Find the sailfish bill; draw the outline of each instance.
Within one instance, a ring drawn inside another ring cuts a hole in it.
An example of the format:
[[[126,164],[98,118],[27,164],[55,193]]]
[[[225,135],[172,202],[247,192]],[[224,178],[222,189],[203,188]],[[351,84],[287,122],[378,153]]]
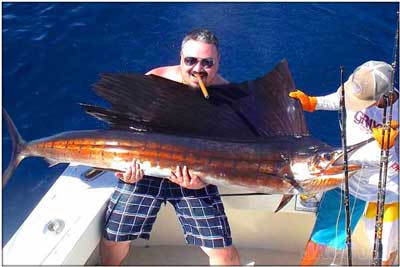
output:
[[[242,83],[208,87],[210,99],[204,100],[200,91],[159,77],[134,74],[111,74],[103,75],[100,81],[94,85],[95,92],[112,104],[110,109],[86,104],[82,105],[86,112],[108,123],[112,129],[63,132],[53,136],[29,142],[23,141],[10,117],[3,108],[3,115],[7,123],[13,144],[13,153],[11,161],[3,176],[3,187],[22,159],[32,156],[43,157],[53,162],[65,163],[74,162],[98,168],[119,171],[124,171],[133,158],[138,159],[146,175],[167,178],[177,165],[185,165],[205,182],[216,185],[249,189],[255,192],[290,195],[303,193],[312,194],[332,189],[344,181],[344,170],[338,163],[342,156],[342,152],[310,136],[308,132],[302,110],[298,102],[288,97],[288,93],[295,88],[286,61],[282,61],[273,71],[258,79]],[[349,177],[362,168],[359,164],[349,164]]]

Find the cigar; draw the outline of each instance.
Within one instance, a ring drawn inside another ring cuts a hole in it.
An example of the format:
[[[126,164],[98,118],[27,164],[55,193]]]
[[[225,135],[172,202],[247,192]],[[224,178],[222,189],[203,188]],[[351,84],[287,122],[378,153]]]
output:
[[[207,90],[199,74],[195,74],[196,77],[199,83],[199,85],[204,97],[207,99],[209,98],[209,95]]]

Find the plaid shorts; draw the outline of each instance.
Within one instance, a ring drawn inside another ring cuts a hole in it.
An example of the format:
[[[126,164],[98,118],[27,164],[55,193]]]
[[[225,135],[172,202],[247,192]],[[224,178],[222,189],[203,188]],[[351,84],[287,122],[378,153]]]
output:
[[[110,200],[106,214],[106,221],[103,235],[108,240],[117,242],[124,241],[133,240],[138,238],[149,239],[152,227],[162,203],[170,202],[174,207],[179,220],[182,226],[187,244],[213,248],[227,247],[232,245],[232,241],[230,229],[224,209],[217,187],[213,185],[209,185],[202,189],[194,190],[184,188],[166,179],[145,176],[142,180],[133,184],[127,184],[120,180]]]

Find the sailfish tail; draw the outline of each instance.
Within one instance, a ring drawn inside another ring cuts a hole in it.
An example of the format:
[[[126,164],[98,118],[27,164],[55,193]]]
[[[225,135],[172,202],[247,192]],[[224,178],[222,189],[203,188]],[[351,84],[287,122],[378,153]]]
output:
[[[10,117],[3,107],[2,113],[5,120],[6,121],[9,133],[12,140],[12,154],[10,162],[2,177],[2,187],[4,188],[13,173],[19,164],[26,156],[21,152],[24,150],[26,142],[23,140],[18,131],[15,125]]]

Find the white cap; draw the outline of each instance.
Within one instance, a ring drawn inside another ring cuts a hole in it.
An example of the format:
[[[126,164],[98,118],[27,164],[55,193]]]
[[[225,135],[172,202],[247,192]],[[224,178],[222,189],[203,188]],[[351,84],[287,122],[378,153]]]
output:
[[[352,110],[357,111],[367,108],[378,101],[381,96],[390,91],[391,87],[393,72],[392,66],[382,61],[368,61],[355,69],[353,73],[345,83],[345,97],[346,107]],[[341,88],[339,88],[340,93]]]

